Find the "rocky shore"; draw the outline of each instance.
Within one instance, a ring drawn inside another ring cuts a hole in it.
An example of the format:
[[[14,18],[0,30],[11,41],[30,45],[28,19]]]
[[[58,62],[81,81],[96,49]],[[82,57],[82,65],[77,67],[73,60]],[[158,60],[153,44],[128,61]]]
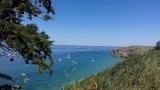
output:
[[[119,48],[112,49],[111,52],[112,54],[118,57],[123,58],[128,58],[130,54],[136,53],[140,53],[141,54],[148,51],[149,50],[153,49],[153,47],[151,46],[141,46],[135,45],[137,46],[131,46]]]

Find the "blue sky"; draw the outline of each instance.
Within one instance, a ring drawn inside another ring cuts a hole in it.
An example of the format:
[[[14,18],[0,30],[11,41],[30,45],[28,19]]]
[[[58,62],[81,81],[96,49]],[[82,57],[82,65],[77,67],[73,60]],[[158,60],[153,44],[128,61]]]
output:
[[[24,24],[31,23],[36,23],[39,27],[40,31],[44,30],[50,36],[52,40],[56,41],[55,44],[66,45],[81,45],[104,46],[117,46],[140,45],[155,45],[155,44],[159,39],[160,41],[160,0],[53,0],[53,7],[55,8],[56,14],[54,17],[54,20],[47,22],[35,18],[31,21],[27,20],[25,20]]]

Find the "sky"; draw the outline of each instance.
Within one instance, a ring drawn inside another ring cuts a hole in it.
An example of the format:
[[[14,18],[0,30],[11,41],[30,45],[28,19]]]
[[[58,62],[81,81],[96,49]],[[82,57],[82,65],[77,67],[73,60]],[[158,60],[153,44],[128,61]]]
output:
[[[103,46],[118,46],[141,45],[152,45],[152,46],[156,44],[156,42],[160,40],[160,0],[53,0],[52,6],[54,7],[56,13],[53,20],[47,22],[39,19],[35,17],[32,21],[26,20],[25,19],[24,24],[30,23],[34,23],[38,26],[40,31],[46,31],[46,33],[50,36],[52,40],[56,41],[55,44],[60,45],[80,45]]]

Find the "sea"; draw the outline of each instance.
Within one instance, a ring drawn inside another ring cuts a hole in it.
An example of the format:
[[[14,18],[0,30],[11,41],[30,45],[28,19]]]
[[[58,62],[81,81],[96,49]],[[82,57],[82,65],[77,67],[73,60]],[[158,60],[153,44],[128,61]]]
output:
[[[116,48],[118,47],[108,46],[83,46],[75,45],[77,46],[67,45],[53,45],[52,48],[53,53],[52,55],[54,59],[55,63],[53,66],[53,74],[51,77],[48,70],[45,71],[41,74],[38,73],[38,66],[36,65],[29,64],[25,64],[25,61],[20,57],[14,57],[14,59],[11,63],[10,59],[10,55],[0,56],[0,73],[2,73],[10,75],[14,79],[16,83],[11,82],[11,81],[0,78],[0,85],[5,83],[12,84],[19,84],[22,86],[22,90],[59,90],[67,84],[76,82],[77,80],[81,80],[91,75],[102,71],[109,67],[110,67],[121,61],[121,59],[116,57],[111,54],[111,49]]]

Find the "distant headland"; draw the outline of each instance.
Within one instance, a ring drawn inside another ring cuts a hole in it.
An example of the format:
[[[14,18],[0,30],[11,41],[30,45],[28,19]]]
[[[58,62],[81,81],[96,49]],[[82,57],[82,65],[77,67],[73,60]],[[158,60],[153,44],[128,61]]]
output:
[[[116,56],[122,58],[128,58],[130,54],[137,53],[141,54],[149,50],[153,49],[153,46],[144,46],[136,45],[132,45],[134,46],[129,46],[125,47],[117,48],[111,50],[111,53]]]

